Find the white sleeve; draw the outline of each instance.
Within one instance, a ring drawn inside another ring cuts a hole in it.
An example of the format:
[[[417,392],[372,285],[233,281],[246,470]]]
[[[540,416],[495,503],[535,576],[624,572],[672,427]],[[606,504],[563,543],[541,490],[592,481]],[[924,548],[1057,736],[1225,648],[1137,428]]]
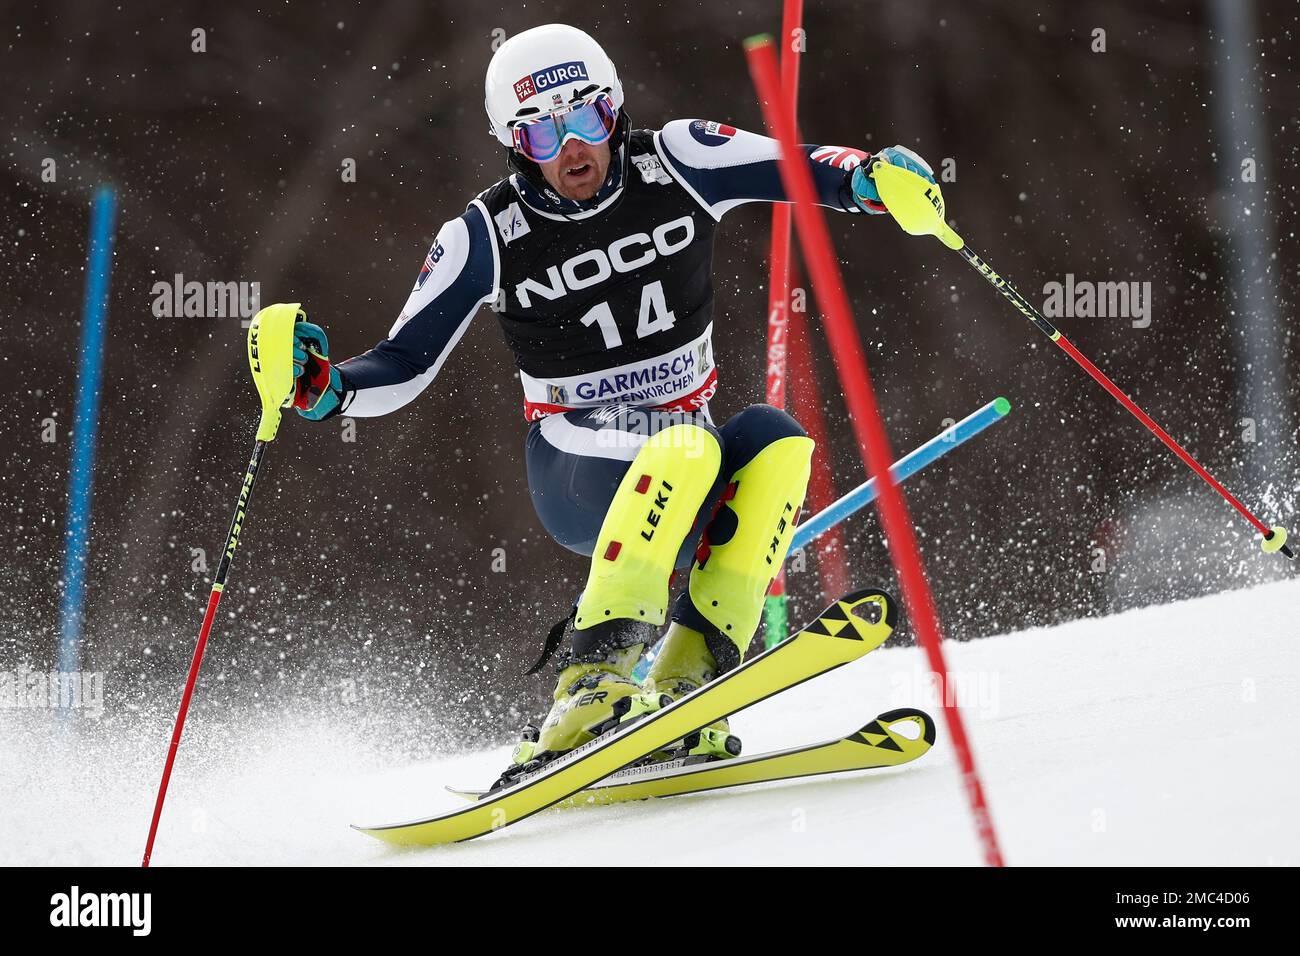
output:
[[[787,202],[778,165],[781,145],[774,139],[713,121],[683,119],[671,121],[655,135],[656,148],[669,171],[696,200],[716,219],[735,207],[748,202]],[[847,175],[870,154],[852,148],[801,144],[800,149],[806,156],[821,205],[841,211],[860,212],[847,187]]]
[[[498,253],[484,206],[476,200],[464,215],[444,224],[424,260],[418,278],[386,339],[368,352],[339,364],[345,394],[340,413],[364,418],[386,414],[408,404],[434,380],[481,305],[494,299],[499,275]]]

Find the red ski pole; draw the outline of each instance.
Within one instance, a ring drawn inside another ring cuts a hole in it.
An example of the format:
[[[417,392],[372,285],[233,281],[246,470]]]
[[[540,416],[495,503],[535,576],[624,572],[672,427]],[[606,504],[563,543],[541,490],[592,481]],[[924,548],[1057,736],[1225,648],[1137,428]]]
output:
[[[1294,561],[1295,554],[1287,542],[1288,532],[1282,525],[1270,527],[1251,511],[1063,335],[1009,282],[984,262],[946,222],[944,201],[939,187],[913,172],[883,162],[874,162],[871,174],[889,211],[905,231],[913,235],[934,235],[947,246],[956,251],[1010,302],[1023,315],[1068,355],[1262,535],[1261,548],[1267,553],[1279,552]]]
[[[292,361],[293,327],[300,312],[299,303],[269,305],[254,317],[248,332],[248,348],[250,367],[262,401],[262,413],[251,458],[245,474],[190,665],[175,722],[156,799],[141,866],[148,868],[173,767],[199,671],[229,570],[246,516],[254,484],[266,447],[274,438],[280,422],[282,408],[295,391]]]

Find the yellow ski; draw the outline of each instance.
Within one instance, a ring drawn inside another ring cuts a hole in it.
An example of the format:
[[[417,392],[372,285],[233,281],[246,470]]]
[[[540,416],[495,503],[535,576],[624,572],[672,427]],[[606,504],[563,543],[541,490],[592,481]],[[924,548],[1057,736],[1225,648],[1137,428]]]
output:
[[[879,589],[863,589],[836,601],[813,621],[791,637],[694,692],[624,728],[610,732],[554,760],[516,782],[465,807],[428,818],[395,824],[354,827],[367,834],[396,845],[435,845],[472,839],[509,825],[557,803],[643,757],[719,719],[867,654],[885,641],[897,625],[898,607],[894,599]]]
[[[906,708],[885,712],[852,734],[830,741],[732,759],[690,764],[680,759],[624,769],[554,805],[558,808],[591,806],[712,791],[738,786],[897,766],[918,759],[930,750],[935,740],[935,724],[930,716],[919,710]],[[472,801],[483,799],[490,791],[448,788],[450,792]],[[899,727],[909,723],[917,733],[913,737],[900,732]]]

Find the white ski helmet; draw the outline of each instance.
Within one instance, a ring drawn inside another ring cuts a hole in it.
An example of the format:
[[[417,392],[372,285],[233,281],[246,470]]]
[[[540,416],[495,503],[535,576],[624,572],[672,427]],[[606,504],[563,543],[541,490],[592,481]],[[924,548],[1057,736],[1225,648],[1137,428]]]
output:
[[[607,94],[615,110],[621,110],[624,100],[622,87],[613,63],[596,41],[582,30],[563,24],[548,24],[527,30],[508,39],[497,49],[488,67],[485,83],[485,105],[492,133],[504,146],[514,147],[512,128],[515,123],[569,110],[577,104],[588,102],[601,93]]]

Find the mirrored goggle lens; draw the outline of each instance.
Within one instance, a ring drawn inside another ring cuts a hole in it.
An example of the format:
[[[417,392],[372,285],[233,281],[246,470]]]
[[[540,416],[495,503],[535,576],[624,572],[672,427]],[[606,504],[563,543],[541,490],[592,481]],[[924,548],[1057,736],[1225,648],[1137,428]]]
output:
[[[546,117],[531,123],[516,126],[513,131],[516,149],[529,159],[539,163],[553,160],[560,152],[564,141],[571,135],[591,145],[603,143],[610,137],[616,125],[617,111],[606,97],[601,97],[561,115]]]

